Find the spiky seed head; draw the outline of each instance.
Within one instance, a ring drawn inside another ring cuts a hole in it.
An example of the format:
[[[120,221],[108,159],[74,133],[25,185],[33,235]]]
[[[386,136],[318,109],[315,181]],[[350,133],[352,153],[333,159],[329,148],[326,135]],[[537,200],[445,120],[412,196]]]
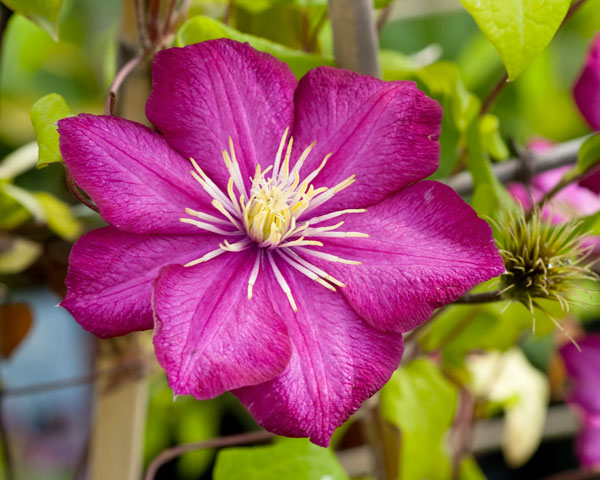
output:
[[[569,311],[569,305],[582,303],[579,294],[581,280],[599,280],[591,268],[593,263],[588,260],[591,248],[585,247],[582,240],[585,235],[579,231],[580,221],[569,221],[555,225],[551,224],[551,214],[544,220],[538,207],[527,213],[520,207],[516,212],[507,212],[503,220],[496,223],[496,241],[507,272],[500,277],[502,292],[505,297],[524,303],[534,318],[534,308],[538,308],[545,313],[562,329],[558,321],[536,302],[536,299],[546,299],[558,301],[564,312]]]

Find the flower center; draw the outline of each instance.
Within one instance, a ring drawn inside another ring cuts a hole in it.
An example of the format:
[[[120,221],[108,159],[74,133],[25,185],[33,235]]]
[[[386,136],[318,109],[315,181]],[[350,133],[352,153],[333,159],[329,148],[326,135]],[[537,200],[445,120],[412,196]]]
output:
[[[288,231],[291,221],[292,215],[290,205],[288,205],[290,194],[284,190],[282,190],[277,186],[271,187],[267,185],[254,194],[250,199],[244,210],[244,225],[250,238],[260,244],[267,242],[273,245],[277,245]]]
[[[331,188],[324,187],[315,188],[311,183],[323,169],[331,154],[326,155],[318,167],[300,180],[301,169],[316,142],[306,147],[290,171],[290,160],[293,142],[293,137],[287,140],[288,128],[282,137],[273,166],[262,170],[258,164],[248,192],[243,180],[231,137],[229,139],[229,151],[222,151],[224,162],[230,174],[226,194],[207,176],[194,159],[190,159],[194,168],[191,172],[194,177],[212,198],[212,205],[223,217],[219,217],[187,208],[186,213],[197,218],[180,218],[181,222],[191,224],[201,229],[226,237],[218,248],[184,265],[189,267],[209,260],[226,252],[238,252],[257,246],[256,260],[248,281],[248,298],[252,298],[252,289],[261,267],[268,263],[294,311],[298,311],[291,291],[278,266],[275,257],[288,264],[306,276],[333,291],[345,285],[306,259],[314,257],[322,260],[356,265],[361,263],[342,258],[308,247],[324,247],[319,239],[330,237],[369,237],[364,233],[338,230],[345,222],[318,226],[342,215],[365,212],[365,209],[345,209],[318,216],[309,215],[310,211],[322,205],[355,181],[354,174]],[[230,242],[231,237],[240,237],[240,241]]]

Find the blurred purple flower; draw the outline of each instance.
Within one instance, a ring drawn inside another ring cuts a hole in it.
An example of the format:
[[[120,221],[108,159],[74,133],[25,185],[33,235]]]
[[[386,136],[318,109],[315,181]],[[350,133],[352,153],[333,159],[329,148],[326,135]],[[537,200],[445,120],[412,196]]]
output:
[[[327,445],[333,430],[386,382],[397,367],[403,351],[402,333],[424,322],[437,307],[450,302],[480,282],[504,272],[489,226],[453,191],[439,182],[421,181],[438,167],[441,108],[409,82],[388,82],[325,66],[311,71],[298,83],[287,65],[246,45],[224,39],[158,52],[153,63],[153,88],[145,112],[160,134],[141,125],[114,117],[84,115],[59,121],[61,153],[74,179],[92,197],[109,226],[86,234],[75,245],[71,255],[64,306],[84,328],[103,338],[154,327],[154,348],[174,392],[208,399],[232,390],[266,429],[289,436],[308,436],[316,444]]]
[[[567,401],[576,408],[581,417],[581,428],[577,440],[577,452],[582,465],[589,467],[600,467],[600,335],[590,335],[579,341],[580,352],[573,343],[566,344],[560,351],[567,370],[568,377],[573,382]]]
[[[600,33],[593,41],[586,57],[583,69],[579,77],[574,86],[573,90],[575,101],[578,106],[580,111],[593,130],[600,130]]]
[[[547,203],[542,212],[543,218],[551,218],[551,222],[555,224],[594,214],[600,209],[600,195],[577,183],[573,183],[559,191],[551,201]],[[551,190],[571,167],[566,166],[553,169],[533,177],[528,187],[520,183],[512,183],[507,186],[509,193],[522,204],[525,210],[530,210],[534,204],[539,202],[545,194]],[[552,143],[542,139],[537,139],[529,142],[529,149],[534,152],[542,152],[552,147]],[[596,248],[600,247],[600,236],[586,237],[586,244]],[[600,176],[596,179],[600,181]]]

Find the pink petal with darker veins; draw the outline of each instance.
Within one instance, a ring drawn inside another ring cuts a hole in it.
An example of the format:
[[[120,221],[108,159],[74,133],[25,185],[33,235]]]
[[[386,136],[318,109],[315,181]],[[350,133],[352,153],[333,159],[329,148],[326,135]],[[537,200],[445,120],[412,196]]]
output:
[[[271,305],[270,294],[263,271],[259,273],[251,301],[247,297],[247,288],[257,251],[254,249],[237,253],[225,253],[205,263],[190,267],[170,266],[163,269],[154,285],[153,305],[155,313],[154,345],[157,359],[166,372],[169,383],[175,394],[190,394],[199,399],[213,398],[229,390],[270,380],[284,370],[290,358],[291,348],[286,328],[279,314]]]
[[[114,117],[83,115],[63,119],[58,122],[61,152],[69,171],[78,185],[86,191],[97,205],[104,220],[122,230],[140,234],[152,233],[156,234],[197,233],[198,229],[180,222],[180,218],[186,216],[185,208],[204,210],[212,209],[208,197],[190,173],[191,164],[170,147],[159,134],[140,124]]]
[[[349,188],[339,193],[323,207],[321,211],[330,211],[343,208],[362,207],[376,203],[400,188],[430,175],[437,169],[439,161],[439,139],[442,110],[438,103],[417,89],[413,82],[387,82],[344,70],[327,67],[320,67],[309,72],[301,79],[295,98],[296,107],[294,141],[300,151],[314,141],[316,145],[303,168],[305,172],[313,171],[328,153],[333,154],[328,163],[313,183],[315,187],[324,186],[331,187],[352,175],[356,174],[356,182]]]
[[[92,231],[81,237],[74,245],[70,254],[68,272],[65,283],[67,287],[67,296],[61,303],[82,327],[100,337],[109,337],[123,335],[134,331],[153,328],[153,320],[151,306],[151,284],[162,267],[167,264],[188,262],[217,247],[219,239],[211,236],[148,236],[129,234],[110,226]]]
[[[406,332],[429,318],[435,308],[450,303],[479,283],[499,275],[505,270],[492,236],[491,228],[450,188],[438,182],[424,181],[405,188],[377,205],[368,208],[366,213],[346,215],[343,230],[369,234],[369,238],[324,239],[323,251],[350,260],[361,261],[362,265],[350,265],[321,261],[319,266],[347,285],[341,291],[355,311],[375,328],[386,331]]]
[[[399,364],[404,347],[401,334],[384,334],[373,329],[357,315],[338,292],[332,292],[300,274],[283,262],[279,262],[279,266],[290,287],[298,307],[298,313],[293,312],[270,270],[271,293],[279,312],[285,320],[293,347],[291,360],[283,373],[272,380],[252,387],[247,387],[234,391],[259,423],[268,430],[281,435],[296,437],[309,437],[312,442],[322,446],[328,446],[333,431],[345,421],[365,400],[376,392],[385,384]]]
[[[146,105],[147,117],[165,137],[169,143],[186,157],[193,157],[218,186],[225,187],[230,176],[224,165],[221,151],[228,148],[228,137],[232,137],[242,176],[245,182],[254,174],[255,165],[260,164],[264,168],[273,162],[282,135],[286,127],[293,127],[293,93],[297,83],[295,77],[286,64],[265,53],[259,52],[248,45],[225,39],[220,39],[200,43],[181,48],[175,48],[159,51],[154,58],[152,70],[153,88]]]
[[[600,35],[597,35],[593,41],[586,57],[583,69],[574,87],[574,97],[580,111],[593,130],[600,130]]]

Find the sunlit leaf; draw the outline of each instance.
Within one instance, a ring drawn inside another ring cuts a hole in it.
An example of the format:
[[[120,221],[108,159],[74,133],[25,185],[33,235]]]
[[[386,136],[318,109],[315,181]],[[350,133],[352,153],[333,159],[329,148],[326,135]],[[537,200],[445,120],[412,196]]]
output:
[[[485,114],[480,120],[479,126],[482,146],[491,156],[497,160],[506,160],[509,156],[509,151],[500,134],[500,123],[497,116],[490,114]]]
[[[393,0],[374,0],[374,8],[379,9],[387,7]]]
[[[537,0],[460,0],[463,5],[473,17],[483,32],[497,49],[507,69],[509,80],[515,80],[531,62],[543,51],[553,38],[568,10],[571,0],[550,0],[541,2]]]
[[[266,446],[242,448],[230,448],[219,451],[213,476],[214,480],[301,480],[312,479],[345,480],[349,478],[339,464],[332,451],[312,444],[306,439],[284,439],[272,445]]]
[[[0,229],[6,230],[10,230],[17,227],[25,222],[30,218],[30,214],[25,207],[11,196],[5,193],[4,192],[0,183]]]
[[[482,144],[481,132],[478,119],[474,119],[467,130],[467,149],[468,161],[467,166],[472,176],[473,180],[474,190],[476,194],[472,200],[483,199],[484,201],[483,205],[473,201],[470,205],[481,215],[486,215],[493,218],[498,210],[504,208],[514,208],[514,202],[495,174],[490,160]],[[483,196],[487,192],[492,198],[486,200]]]
[[[178,443],[184,443],[197,442],[218,436],[220,423],[221,422],[219,405],[216,400],[198,402],[189,398],[185,405],[177,410],[178,416],[178,421],[176,425],[176,436]],[[214,449],[205,449],[200,451],[190,452],[185,454],[180,457],[177,467],[179,477],[189,479],[197,479],[210,465],[215,453]]]
[[[37,192],[33,194],[44,210],[46,223],[50,229],[58,235],[67,240],[73,240],[77,238],[81,232],[81,225],[72,214],[69,205],[50,194],[46,192]]]
[[[430,91],[432,95],[442,95],[448,98],[450,107],[450,114],[455,127],[461,132],[465,131],[479,111],[480,105],[479,99],[472,93],[467,90],[462,80],[458,67],[455,63],[447,61],[439,61],[422,69],[417,72],[417,77],[422,80]]]
[[[460,468],[459,475],[459,480],[487,480],[476,461],[473,457],[467,457],[462,463]]]
[[[55,41],[58,41],[58,20],[62,4],[62,0],[2,0],[2,2],[12,10],[30,19],[52,36]]]
[[[2,235],[0,238],[0,274],[12,274],[21,272],[30,266],[39,256],[42,252],[42,248],[40,244],[24,238]]]
[[[39,150],[38,168],[44,167],[51,163],[62,163],[62,158],[59,148],[59,137],[56,122],[61,119],[72,115],[71,111],[63,97],[56,93],[52,93],[41,98],[31,107],[30,113],[37,139]]]
[[[381,410],[383,418],[394,425],[400,430],[401,444],[399,455],[399,479],[422,479],[439,480],[451,478],[451,465],[446,435],[452,423],[457,403],[457,394],[455,386],[449,382],[432,362],[426,359],[419,359],[400,367],[380,392]]]
[[[186,21],[179,29],[176,36],[176,46],[184,46],[208,40],[220,38],[229,38],[241,42],[247,42],[255,48],[268,53],[287,63],[292,71],[299,77],[303,75],[309,70],[321,65],[334,65],[333,59],[312,54],[290,48],[259,37],[240,32],[214,19],[204,16],[196,16]]]
[[[520,336],[527,332],[531,332],[533,324],[533,319],[525,306],[518,302],[513,302],[509,305],[505,302],[495,302],[483,305],[468,306],[458,305],[449,307],[432,322],[420,340],[422,348],[426,351],[432,351],[441,350],[444,364],[454,367],[462,367],[466,353],[475,350],[505,350],[513,346]],[[536,335],[543,335],[554,330],[555,326],[551,319],[543,312],[539,311],[536,314]],[[557,318],[562,318],[565,314],[561,311],[559,303],[539,300],[544,303],[544,308]]]
[[[32,314],[27,304],[23,303],[14,303],[10,304],[0,305],[0,357],[5,359],[9,358],[14,351],[21,343],[26,336],[30,329],[32,324]]]
[[[9,180],[34,167],[36,164],[38,157],[38,146],[36,142],[31,142],[26,144],[7,155],[0,163],[0,180]]]
[[[597,166],[600,162],[600,132],[588,137],[581,147],[578,154],[577,168],[580,173],[584,173]]]
[[[0,183],[0,193],[3,193],[11,197],[26,209],[36,222],[41,223],[46,222],[46,214],[44,209],[34,194],[23,188],[9,183]]]
[[[588,232],[592,235],[600,235],[600,211],[581,219],[581,223],[579,227],[579,231],[587,233]]]

